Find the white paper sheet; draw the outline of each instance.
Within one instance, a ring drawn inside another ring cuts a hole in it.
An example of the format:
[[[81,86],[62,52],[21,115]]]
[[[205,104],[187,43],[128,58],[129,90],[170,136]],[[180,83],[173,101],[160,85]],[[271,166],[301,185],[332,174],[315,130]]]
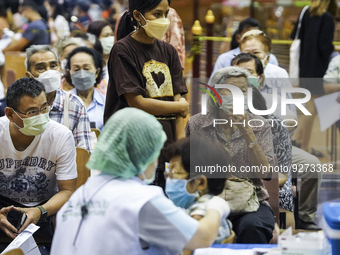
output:
[[[314,100],[318,114],[320,123],[320,128],[322,132],[326,130],[339,120],[340,120],[340,104],[336,100],[340,92],[337,92],[317,98]]]
[[[282,235],[278,237],[278,246],[281,251],[281,255],[324,255],[325,247],[325,237],[323,231],[317,232],[305,232],[299,233],[293,236],[282,236]]]
[[[205,248],[203,249],[196,249],[194,253],[194,255],[217,255],[215,254],[222,255],[253,255],[253,253],[252,249],[241,249],[237,250],[225,248]]]
[[[34,225],[36,224],[31,223],[28,227],[17,236],[6,248],[1,254],[2,254],[10,250],[18,248],[22,249],[25,255],[29,254],[30,255],[41,255],[41,254],[38,248],[37,250],[37,245],[32,235],[41,227]]]
[[[219,248],[203,248],[201,249],[197,249],[194,251],[194,255],[243,255],[251,255],[262,254],[265,252],[269,255],[276,255],[280,254],[280,250],[273,248],[263,248],[243,249],[239,249]]]

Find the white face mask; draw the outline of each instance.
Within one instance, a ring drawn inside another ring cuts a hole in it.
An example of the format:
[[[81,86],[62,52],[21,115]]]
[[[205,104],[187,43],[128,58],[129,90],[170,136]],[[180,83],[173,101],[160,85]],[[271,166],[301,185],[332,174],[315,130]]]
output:
[[[167,18],[161,18],[153,20],[146,20],[144,16],[141,13],[141,15],[146,22],[146,23],[143,27],[146,33],[149,37],[158,39],[162,39],[170,23],[169,19]]]
[[[264,59],[261,59],[261,62],[263,66],[263,68],[264,70],[267,64],[268,64],[267,59],[269,56],[270,55],[266,55]]]
[[[53,92],[59,88],[61,83],[61,74],[59,71],[55,70],[49,70],[42,73],[40,74],[38,78],[34,78],[44,84],[46,92],[47,93]]]
[[[110,54],[110,52],[114,44],[114,36],[107,36],[109,37],[105,37],[101,39],[100,40],[101,44],[103,48],[103,53],[106,55]]]

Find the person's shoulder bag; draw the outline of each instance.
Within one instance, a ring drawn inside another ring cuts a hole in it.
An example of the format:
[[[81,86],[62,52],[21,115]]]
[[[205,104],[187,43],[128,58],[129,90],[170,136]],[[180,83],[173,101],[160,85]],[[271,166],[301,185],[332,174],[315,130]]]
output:
[[[290,54],[289,71],[289,75],[292,80],[291,81],[292,85],[294,86],[298,86],[299,82],[299,67],[300,49],[301,41],[299,38],[302,20],[305,13],[309,6],[305,6],[301,12],[299,19],[297,28],[294,41],[293,42],[290,48]]]
[[[260,205],[258,199],[256,189],[251,180],[251,179],[230,178],[226,180],[224,191],[223,191],[219,196],[226,200],[229,205],[231,210],[231,214],[240,214],[252,212],[257,211]]]

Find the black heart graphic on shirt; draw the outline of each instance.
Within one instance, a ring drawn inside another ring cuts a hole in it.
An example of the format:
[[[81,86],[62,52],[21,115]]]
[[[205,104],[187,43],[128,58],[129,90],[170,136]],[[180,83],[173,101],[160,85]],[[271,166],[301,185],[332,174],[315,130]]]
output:
[[[151,72],[151,74],[153,78],[153,79],[157,85],[159,89],[160,87],[164,82],[165,80],[165,77],[163,73],[161,72],[160,71],[157,75],[155,72]]]

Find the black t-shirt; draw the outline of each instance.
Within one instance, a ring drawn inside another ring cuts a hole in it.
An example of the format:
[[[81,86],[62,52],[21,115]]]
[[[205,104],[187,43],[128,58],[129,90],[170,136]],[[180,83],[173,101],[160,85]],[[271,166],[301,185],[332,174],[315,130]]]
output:
[[[132,93],[140,95],[146,98],[151,98],[168,101],[173,101],[176,94],[184,94],[188,92],[182,78],[182,69],[178,54],[175,48],[169,44],[156,39],[152,44],[144,44],[137,41],[129,35],[120,40],[113,46],[108,63],[109,80],[104,115],[104,123],[108,120],[112,114],[121,109],[129,106],[123,94]],[[175,140],[176,134],[175,130],[176,114],[169,114],[171,115],[156,116],[162,125],[168,137],[167,143]]]

